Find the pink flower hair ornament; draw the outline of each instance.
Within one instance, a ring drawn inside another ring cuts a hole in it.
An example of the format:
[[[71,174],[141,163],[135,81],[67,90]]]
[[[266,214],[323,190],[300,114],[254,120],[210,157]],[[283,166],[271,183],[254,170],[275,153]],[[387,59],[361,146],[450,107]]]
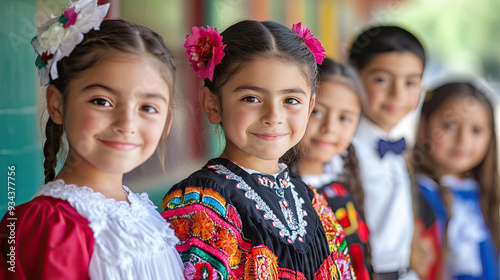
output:
[[[213,77],[215,66],[220,63],[222,59],[225,55],[224,50],[227,45],[222,43],[222,37],[218,32],[216,28],[212,28],[207,25],[207,30],[203,27],[192,27],[191,34],[186,36],[186,41],[184,45],[187,57],[191,64],[191,66],[196,73],[197,71],[198,78],[203,79],[207,78],[211,81],[213,81]]]
[[[32,39],[31,43],[37,55],[35,63],[37,67],[41,86],[45,86],[49,84],[50,80],[49,75],[54,80],[58,78],[57,63],[63,58],[70,55],[73,50],[83,39],[84,35],[93,29],[98,30],[109,8],[109,4],[98,5],[97,0],[80,0],[74,2],[70,0],[68,6],[63,9],[62,15],[58,17],[51,15],[51,18],[40,26],[37,31],[37,35]]]
[[[322,46],[320,42],[312,35],[310,29],[306,27],[301,27],[301,22],[292,25],[292,30],[296,32],[301,38],[303,38],[306,44],[314,56],[317,64],[322,64],[322,62],[326,56],[325,50]]]

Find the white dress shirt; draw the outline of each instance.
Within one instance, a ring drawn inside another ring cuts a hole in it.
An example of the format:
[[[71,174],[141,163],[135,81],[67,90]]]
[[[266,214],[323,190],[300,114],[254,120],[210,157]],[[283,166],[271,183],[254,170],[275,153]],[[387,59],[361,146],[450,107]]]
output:
[[[365,213],[366,221],[370,231],[370,239],[372,263],[374,272],[379,273],[399,271],[409,266],[411,244],[414,227],[414,221],[412,205],[411,183],[404,157],[391,152],[386,153],[382,159],[377,150],[379,139],[389,140],[393,141],[402,138],[383,131],[366,118],[362,117],[355,135],[352,141],[357,153],[363,187],[365,194]]]

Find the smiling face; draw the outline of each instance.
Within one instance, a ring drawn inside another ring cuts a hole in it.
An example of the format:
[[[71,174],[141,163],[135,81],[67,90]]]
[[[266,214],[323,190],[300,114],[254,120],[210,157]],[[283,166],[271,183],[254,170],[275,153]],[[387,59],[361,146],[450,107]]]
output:
[[[120,56],[107,59],[82,72],[69,83],[69,88],[63,106],[63,122],[69,145],[68,159],[80,169],[85,169],[89,171],[89,176],[97,170],[116,174],[122,174],[130,171],[144,162],[153,154],[165,129],[167,118],[171,112],[169,108],[170,94],[168,85],[157,69],[153,60],[148,57],[135,57],[130,55],[126,57]],[[172,118],[169,118],[168,128]]]
[[[311,97],[311,89],[304,75],[295,64],[276,59],[258,58],[248,63],[223,86],[221,96],[221,113],[216,117],[220,119],[226,138],[226,146],[222,156],[242,166],[267,173],[279,172],[277,161],[286,151],[299,142],[303,136],[306,128],[308,117],[314,101]],[[218,121],[211,120],[214,124]]]
[[[416,108],[419,99],[421,79],[423,72],[423,63],[417,56],[409,52],[387,52],[378,54],[372,58],[368,64],[359,72],[364,86],[368,96],[368,104],[364,109],[364,114],[374,123],[388,133],[406,114]]]
[[[485,157],[492,137],[491,122],[487,108],[481,103],[472,97],[457,97],[444,101],[436,111],[430,115],[425,128],[425,135],[429,145],[430,156],[434,164],[435,172],[440,175],[451,175],[462,176],[464,172],[470,170],[478,165]]]
[[[334,155],[338,155],[346,150],[355,132],[360,117],[361,107],[359,98],[352,88],[343,83],[334,81],[323,81],[320,84],[315,106],[310,116],[306,135],[301,142],[304,151],[303,160],[311,160],[323,163],[329,162]]]

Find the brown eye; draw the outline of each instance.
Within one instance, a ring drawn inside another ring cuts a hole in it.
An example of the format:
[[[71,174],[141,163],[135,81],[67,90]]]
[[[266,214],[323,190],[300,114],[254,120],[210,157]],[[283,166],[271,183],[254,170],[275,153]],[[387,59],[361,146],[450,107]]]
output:
[[[294,98],[288,98],[283,101],[287,104],[289,104],[293,105],[301,103],[298,99]]]
[[[142,110],[148,113],[155,114],[153,113],[158,113],[158,111],[155,107],[148,105],[141,107],[141,111]]]
[[[111,106],[110,102],[102,98],[97,98],[90,101],[91,102],[99,106],[110,107],[111,107]]]
[[[253,96],[248,96],[243,98],[240,100],[245,101],[251,103],[255,103],[259,102],[258,98]]]

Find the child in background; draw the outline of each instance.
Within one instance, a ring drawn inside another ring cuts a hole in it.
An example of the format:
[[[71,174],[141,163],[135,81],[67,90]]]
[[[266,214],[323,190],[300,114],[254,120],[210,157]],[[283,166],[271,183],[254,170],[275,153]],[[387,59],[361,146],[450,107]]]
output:
[[[36,62],[42,85],[46,85],[47,110],[50,116],[46,125],[46,139],[44,147],[46,184],[39,189],[32,200],[9,211],[0,224],[1,237],[2,266],[10,279],[182,279],[183,263],[175,248],[177,241],[174,232],[160,215],[146,194],[136,194],[122,184],[123,175],[146,161],[154,152],[160,141],[168,134],[172,119],[172,99],[175,71],[172,55],[160,36],[146,27],[119,20],[103,20],[110,4],[99,6],[96,0],[82,0],[70,3],[63,11],[63,15],[42,25],[32,42],[38,57]],[[55,176],[55,168],[64,132],[70,149],[61,171]],[[11,223],[15,224],[14,242],[6,237],[12,235]]]
[[[300,154],[298,160],[290,165],[291,170],[298,172],[303,180],[317,190],[326,200],[334,212],[337,219],[344,229],[354,271],[357,279],[370,279],[368,270],[369,264],[367,257],[368,229],[364,220],[364,213],[357,205],[363,205],[363,192],[361,188],[357,158],[353,147],[350,142],[356,130],[360,118],[363,93],[362,85],[354,69],[327,58],[319,66],[319,87],[315,105],[308,122],[308,126],[304,137],[298,145]],[[340,178],[324,171],[323,165],[331,160],[332,156],[342,156],[345,165],[343,174]]]
[[[198,96],[203,110],[212,124],[220,124],[224,132],[226,145],[220,157],[209,160],[207,165],[172,187],[163,200],[163,216],[170,222],[180,240],[177,248],[186,266],[185,275],[188,279],[351,279],[353,275],[343,232],[330,209],[319,203],[313,204],[314,192],[300,180],[290,176],[287,166],[279,163],[280,157],[303,137],[315,99],[317,67],[324,57],[324,50],[307,28],[295,24],[292,30],[280,24],[269,21],[262,22],[247,20],[232,25],[219,35],[216,29],[194,27],[185,44],[187,54],[198,77],[204,79],[205,86],[199,89]]]
[[[443,259],[437,259],[445,268],[445,272],[441,279],[499,279],[500,220],[499,215],[500,193],[498,175],[497,142],[493,106],[481,89],[468,82],[451,82],[442,85],[434,90],[427,92],[421,112],[421,117],[412,161],[421,193],[433,208],[439,230],[439,238],[443,247]]]
[[[363,108],[363,113],[356,133],[352,141],[358,157],[362,184],[364,192],[364,205],[357,205],[364,210],[367,224],[370,231],[371,257],[374,279],[407,279],[415,277],[413,272],[409,273],[411,248],[414,229],[414,214],[411,181],[405,159],[402,154],[406,146],[405,140],[393,130],[403,117],[416,108],[419,100],[421,80],[425,63],[425,53],[423,47],[414,35],[404,29],[393,26],[377,26],[364,31],[354,41],[349,52],[349,62],[358,71],[367,95],[367,101]]]

